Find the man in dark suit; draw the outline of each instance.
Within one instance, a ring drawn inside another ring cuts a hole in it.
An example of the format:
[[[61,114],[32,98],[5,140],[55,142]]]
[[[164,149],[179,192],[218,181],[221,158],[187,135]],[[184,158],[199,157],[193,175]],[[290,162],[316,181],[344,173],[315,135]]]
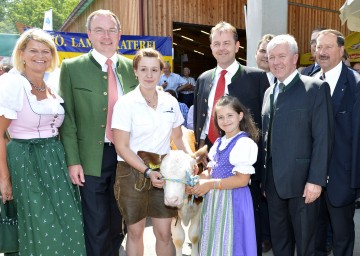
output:
[[[267,75],[270,85],[276,83],[277,79],[271,72],[269,67],[267,49],[267,45],[275,35],[269,34],[265,34],[261,39],[258,44],[257,49],[255,56],[256,62],[258,68],[265,71]],[[261,219],[262,237],[262,252],[265,253],[269,251],[272,247],[271,243],[270,228],[268,209],[266,197],[262,195],[261,199],[260,212]]]
[[[320,31],[324,30],[324,28],[317,28],[312,31],[310,42],[311,52],[311,54],[314,60],[314,63],[311,65],[305,68],[301,71],[301,74],[309,76],[312,76],[318,72],[319,72],[320,68],[316,60],[316,39]]]
[[[267,47],[270,70],[277,78],[278,82],[267,90],[264,97],[262,112],[266,167],[265,168],[263,182],[268,203],[272,244],[274,255],[294,255],[295,243],[298,256],[314,255],[315,249],[316,222],[318,217],[320,201],[317,200],[326,182],[328,163],[333,131],[333,121],[329,86],[321,80],[304,76],[300,76],[296,68],[298,57],[298,48],[295,39],[289,35],[282,35],[272,38]]]
[[[93,47],[92,51],[78,57],[66,60],[62,63],[60,75],[60,90],[65,102],[65,119],[60,131],[65,150],[70,177],[73,183],[80,186],[81,197],[85,227],[85,241],[88,256],[108,256],[119,255],[119,249],[124,236],[121,229],[122,225],[121,216],[115,200],[113,188],[116,174],[117,156],[114,145],[111,141],[111,129],[106,128],[110,125],[107,121],[110,117],[107,112],[112,113],[109,103],[110,96],[122,96],[136,87],[137,83],[133,70],[131,60],[117,54],[117,48],[121,33],[121,27],[118,18],[111,12],[107,10],[99,10],[90,14],[87,20],[87,32]],[[108,81],[111,75],[109,69],[113,69],[115,76],[113,85],[117,88],[117,92],[112,95],[108,87]],[[107,61],[111,60],[112,64]]]
[[[359,91],[360,89],[360,75],[343,63],[342,58],[344,51],[344,38],[342,34],[335,30],[325,30],[320,32],[317,38],[317,48],[316,53],[318,62],[321,68],[319,77],[324,78],[330,87],[334,115],[335,129],[334,145],[332,151],[328,173],[328,183],[324,194],[333,232],[333,254],[336,256],[348,256],[353,255],[355,237],[354,224],[354,219],[356,193],[360,188],[360,99]],[[320,234],[320,236],[326,236],[326,234]]]
[[[269,84],[266,73],[255,68],[245,67],[240,64],[236,61],[235,56],[239,49],[240,45],[236,28],[230,24],[225,22],[221,22],[212,28],[210,38],[212,53],[217,61],[217,67],[201,74],[196,83],[194,105],[194,129],[197,146],[197,149],[206,144],[211,147],[214,141],[210,140],[208,134],[213,124],[210,122],[214,100],[218,85],[218,83],[222,70],[226,70],[225,79],[225,88],[223,94],[229,94],[238,98],[250,111],[255,121],[259,128],[261,127],[261,108],[264,93]],[[261,240],[261,225],[260,212],[261,192],[260,188],[262,163],[261,150],[259,150],[258,159],[255,168],[256,174],[251,177],[251,183],[250,188],[252,195],[254,208],[257,242],[258,255],[262,255]]]

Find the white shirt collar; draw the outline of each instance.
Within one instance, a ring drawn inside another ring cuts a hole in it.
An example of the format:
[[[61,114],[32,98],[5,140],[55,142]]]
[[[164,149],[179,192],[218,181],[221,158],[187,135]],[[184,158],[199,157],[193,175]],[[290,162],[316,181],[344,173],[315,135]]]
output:
[[[226,68],[227,71],[226,76],[233,77],[235,75],[239,68],[239,64],[235,59],[234,61],[230,66]],[[218,65],[216,69],[216,74],[215,74],[217,77],[221,75],[220,74],[223,69]]]
[[[339,76],[340,76],[342,68],[342,61],[340,61],[334,68],[326,72],[325,71],[325,75],[326,81],[328,77],[333,79],[336,78],[336,81]],[[321,74],[323,73],[322,71]]]
[[[268,78],[269,83],[270,85],[274,84],[274,80],[275,76],[269,71],[270,72],[266,72],[266,74]]]
[[[147,104],[145,99],[142,94],[140,90],[140,83],[133,91],[134,101],[145,104]],[[164,103],[165,100],[166,102],[166,99],[164,99],[165,95],[169,93],[159,89],[155,89],[157,90],[158,98],[158,106]]]
[[[95,49],[92,50],[92,55],[97,62],[101,65],[102,69],[103,72],[107,72],[107,66],[106,62],[108,58],[103,55],[100,53]],[[113,69],[116,68],[117,60],[118,62],[117,53],[113,53],[115,54],[110,58],[112,61],[112,67]]]
[[[292,80],[293,80],[295,76],[299,73],[297,69],[295,69],[293,73],[288,76],[283,82],[282,80],[282,83],[284,83],[286,87]],[[278,80],[278,83],[280,83],[281,81]]]
[[[326,72],[325,73],[325,81],[329,84],[330,88],[331,95],[332,95],[334,91],[339,78],[341,73],[342,69],[343,62],[341,60],[334,68]],[[320,78],[322,75],[323,73],[322,69],[318,76]]]

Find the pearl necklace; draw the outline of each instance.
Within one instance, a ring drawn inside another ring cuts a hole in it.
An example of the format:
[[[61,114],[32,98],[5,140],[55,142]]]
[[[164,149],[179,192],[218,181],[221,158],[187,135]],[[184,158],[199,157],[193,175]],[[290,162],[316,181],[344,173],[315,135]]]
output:
[[[40,87],[35,85],[24,73],[21,73],[21,75],[25,77],[33,88],[37,91],[40,92],[44,92],[46,89],[46,85],[45,83],[44,87]]]

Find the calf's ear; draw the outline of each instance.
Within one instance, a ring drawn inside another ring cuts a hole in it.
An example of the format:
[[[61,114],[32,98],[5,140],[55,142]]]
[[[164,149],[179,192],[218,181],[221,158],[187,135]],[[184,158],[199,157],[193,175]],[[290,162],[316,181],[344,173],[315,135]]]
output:
[[[150,167],[151,166],[159,166],[161,162],[161,160],[166,156],[164,155],[160,155],[155,153],[143,151],[138,151],[137,154],[144,162],[145,164],[146,165]],[[157,167],[158,168],[153,168],[155,169],[159,168]]]
[[[192,157],[196,159],[198,163],[200,163],[203,157],[207,157],[207,153],[208,153],[207,149],[207,145],[204,145],[203,147],[199,149],[191,155]]]

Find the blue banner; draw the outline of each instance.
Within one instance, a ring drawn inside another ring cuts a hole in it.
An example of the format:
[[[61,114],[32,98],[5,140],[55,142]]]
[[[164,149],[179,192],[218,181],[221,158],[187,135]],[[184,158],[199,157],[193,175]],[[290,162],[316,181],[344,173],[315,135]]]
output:
[[[159,51],[164,57],[164,59],[171,59],[172,53],[172,37],[145,36],[136,36],[122,35],[118,47],[118,52],[130,58],[136,54],[137,50],[150,47],[155,49]],[[85,53],[89,52],[92,47],[89,39],[86,33],[59,32],[53,31],[48,31],[53,37],[58,51],[61,62],[65,58],[69,58]]]

